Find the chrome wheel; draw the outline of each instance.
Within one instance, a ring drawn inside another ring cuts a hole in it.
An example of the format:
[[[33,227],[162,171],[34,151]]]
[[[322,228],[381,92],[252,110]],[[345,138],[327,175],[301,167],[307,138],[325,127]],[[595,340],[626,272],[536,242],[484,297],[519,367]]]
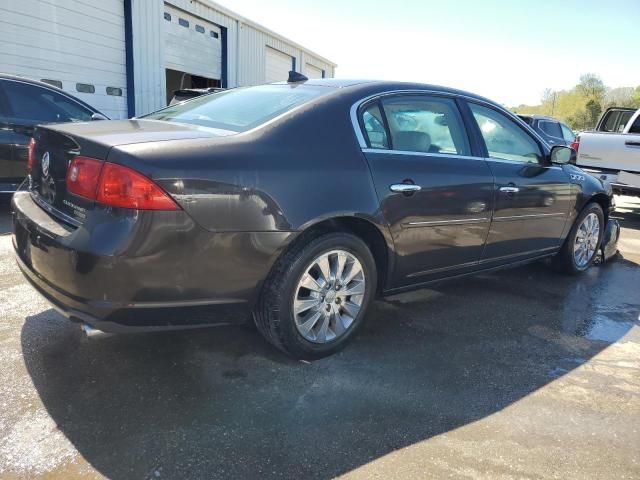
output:
[[[297,330],[306,340],[316,343],[326,343],[334,340],[345,334],[352,325],[363,304],[366,285],[363,268],[359,260],[352,254],[343,250],[333,250],[317,256],[310,264],[299,280],[293,299],[293,313]]]
[[[598,243],[600,230],[599,217],[594,213],[589,213],[583,220],[576,233],[574,248],[574,259],[577,267],[581,269],[585,268],[594,256]]]

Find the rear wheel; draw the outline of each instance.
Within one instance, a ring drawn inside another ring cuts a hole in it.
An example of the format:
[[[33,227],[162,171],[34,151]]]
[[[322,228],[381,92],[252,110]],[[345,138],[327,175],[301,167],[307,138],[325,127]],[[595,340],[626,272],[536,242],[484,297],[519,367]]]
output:
[[[574,274],[580,273],[588,269],[593,263],[600,247],[604,229],[604,215],[602,209],[598,203],[590,203],[583,210],[578,217],[571,230],[561,250],[555,258],[553,262],[555,267],[559,270],[567,273]]]
[[[377,279],[375,262],[366,244],[357,237],[346,233],[328,233],[305,244],[301,243],[284,255],[275,267],[265,285],[255,313],[256,325],[268,341],[291,356],[304,359],[314,359],[329,355],[339,350],[353,337],[362,321],[375,292]]]

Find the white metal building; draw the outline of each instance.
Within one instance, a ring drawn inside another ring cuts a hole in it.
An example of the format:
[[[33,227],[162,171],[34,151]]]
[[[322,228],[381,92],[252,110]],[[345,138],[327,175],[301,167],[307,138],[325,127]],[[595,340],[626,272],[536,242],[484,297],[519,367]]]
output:
[[[174,89],[213,86],[236,87],[286,80],[289,70],[295,70],[311,78],[334,77],[335,64],[298,44],[209,0],[54,0],[3,0],[0,5],[0,72],[40,79],[60,87],[87,102],[112,118],[124,118],[143,114],[165,106]]]

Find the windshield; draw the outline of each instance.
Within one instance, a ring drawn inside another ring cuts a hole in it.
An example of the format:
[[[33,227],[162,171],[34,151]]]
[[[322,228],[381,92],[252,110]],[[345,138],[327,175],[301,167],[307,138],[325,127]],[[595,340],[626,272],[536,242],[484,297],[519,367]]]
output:
[[[263,85],[254,87],[233,89],[228,91],[202,96],[181,104],[174,105],[142,117],[143,118],[192,124],[207,127],[228,130],[236,132],[243,132],[256,127],[279,115],[288,111],[299,105],[330,91],[328,87],[323,87],[300,85]]]

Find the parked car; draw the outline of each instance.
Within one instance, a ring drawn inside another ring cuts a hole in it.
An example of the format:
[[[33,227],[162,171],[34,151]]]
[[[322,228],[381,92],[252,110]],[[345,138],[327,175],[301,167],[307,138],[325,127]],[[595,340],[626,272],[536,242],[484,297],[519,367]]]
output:
[[[572,146],[577,152],[577,164],[602,180],[612,184],[614,191],[621,194],[640,196],[640,109],[630,112],[629,109],[615,108],[606,110],[601,118],[595,132],[584,132],[577,136]]]
[[[169,106],[206,94],[220,92],[225,90],[224,88],[210,87],[208,88],[197,88],[183,89],[175,90],[172,98],[169,104]]]
[[[27,175],[27,166],[28,148],[35,126],[39,124],[84,121],[107,118],[91,106],[61,90],[46,83],[0,73],[0,194],[13,193]]]
[[[575,134],[569,126],[551,117],[538,115],[531,115],[519,114],[518,116],[530,126],[550,145],[564,145],[569,146],[575,139]]]
[[[139,119],[37,127],[31,153],[30,190],[13,195],[15,248],[20,268],[34,287],[68,317],[102,331],[121,332],[243,322],[251,315],[267,341],[297,358],[317,358],[338,351],[358,330],[374,297],[428,285],[435,281],[550,258],[558,269],[577,274],[589,268],[602,245],[607,258],[615,249],[619,229],[610,216],[613,207],[612,190],[574,166],[575,152],[566,146],[550,147],[537,133],[510,112],[485,98],[453,89],[418,84],[321,79],[235,89],[169,107]]]

